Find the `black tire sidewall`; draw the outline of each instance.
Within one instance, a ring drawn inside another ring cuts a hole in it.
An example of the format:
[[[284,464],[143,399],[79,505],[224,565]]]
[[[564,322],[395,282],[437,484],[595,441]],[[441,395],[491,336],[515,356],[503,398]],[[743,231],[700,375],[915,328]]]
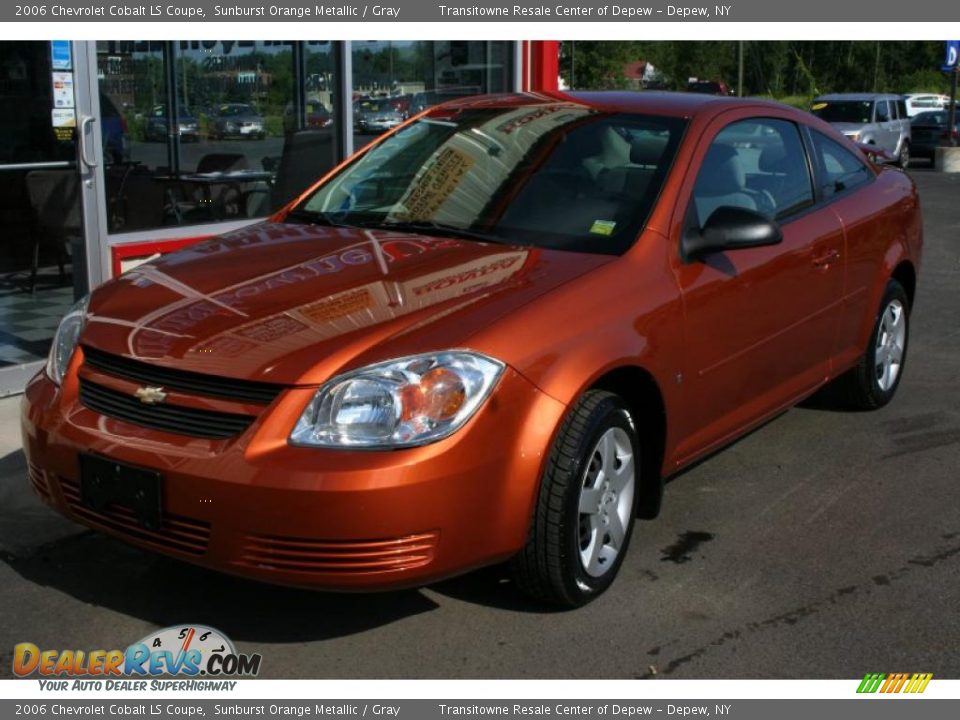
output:
[[[568,595],[582,604],[605,591],[615,580],[628,550],[635,518],[640,486],[641,446],[627,407],[617,398],[612,396],[603,401],[592,413],[578,449],[576,466],[571,469],[571,478],[565,499],[563,533],[565,563],[563,578]],[[624,542],[611,568],[600,577],[593,577],[586,572],[581,561],[579,543],[579,502],[583,475],[591,454],[601,436],[614,426],[624,430],[630,439],[633,453],[635,473],[633,501],[625,531]]]

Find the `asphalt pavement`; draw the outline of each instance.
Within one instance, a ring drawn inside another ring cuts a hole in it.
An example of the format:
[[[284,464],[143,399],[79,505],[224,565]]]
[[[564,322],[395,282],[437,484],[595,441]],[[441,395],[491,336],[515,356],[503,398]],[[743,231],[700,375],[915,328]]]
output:
[[[960,678],[960,352],[960,177],[915,170],[925,211],[926,243],[905,376],[893,404],[873,413],[835,412],[811,403],[792,410],[668,483],[662,517],[638,525],[620,577],[608,593],[584,609],[550,613],[520,597],[501,568],[488,569],[417,591],[353,596],[283,589],[227,577],[145,552],[71,524],[40,504],[30,492],[19,442],[16,398],[0,402],[0,676],[10,676],[13,644],[27,640],[48,648],[106,649],[125,646],[154,629],[181,623],[206,623],[230,635],[241,651],[263,653],[262,676],[322,678],[857,678],[868,672],[931,672],[937,677]]]

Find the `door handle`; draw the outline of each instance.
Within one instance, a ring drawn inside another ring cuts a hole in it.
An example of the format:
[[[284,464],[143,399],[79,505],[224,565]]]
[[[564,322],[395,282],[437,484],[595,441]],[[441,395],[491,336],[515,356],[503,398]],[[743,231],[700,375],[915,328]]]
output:
[[[825,269],[840,258],[840,252],[836,250],[830,250],[830,251],[813,259],[813,263],[815,267]]]
[[[92,116],[85,116],[82,120],[79,128],[80,142],[80,154],[81,160],[88,168],[92,169],[97,167],[97,162],[88,156],[87,128],[97,119]]]

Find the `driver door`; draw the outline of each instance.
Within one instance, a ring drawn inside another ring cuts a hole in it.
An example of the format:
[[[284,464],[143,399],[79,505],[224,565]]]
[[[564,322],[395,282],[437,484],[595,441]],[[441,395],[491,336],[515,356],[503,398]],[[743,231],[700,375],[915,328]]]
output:
[[[784,239],[777,245],[719,252],[684,262],[678,252],[674,267],[685,308],[685,359],[682,374],[687,411],[679,454],[682,462],[722,444],[744,428],[808,393],[825,379],[834,347],[843,285],[843,230],[834,214],[816,204],[811,171],[800,129],[790,120],[773,117],[718,121],[705,133],[699,153],[699,170],[694,181],[688,180],[677,211],[686,208],[681,233],[699,229],[716,208],[730,205],[754,210],[780,223]]]

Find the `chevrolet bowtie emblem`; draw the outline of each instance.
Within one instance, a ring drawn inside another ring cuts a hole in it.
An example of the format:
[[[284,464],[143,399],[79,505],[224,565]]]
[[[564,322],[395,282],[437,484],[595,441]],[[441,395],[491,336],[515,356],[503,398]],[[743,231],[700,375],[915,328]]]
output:
[[[137,389],[134,393],[135,397],[145,404],[156,404],[164,402],[167,396],[162,387],[146,386]]]

